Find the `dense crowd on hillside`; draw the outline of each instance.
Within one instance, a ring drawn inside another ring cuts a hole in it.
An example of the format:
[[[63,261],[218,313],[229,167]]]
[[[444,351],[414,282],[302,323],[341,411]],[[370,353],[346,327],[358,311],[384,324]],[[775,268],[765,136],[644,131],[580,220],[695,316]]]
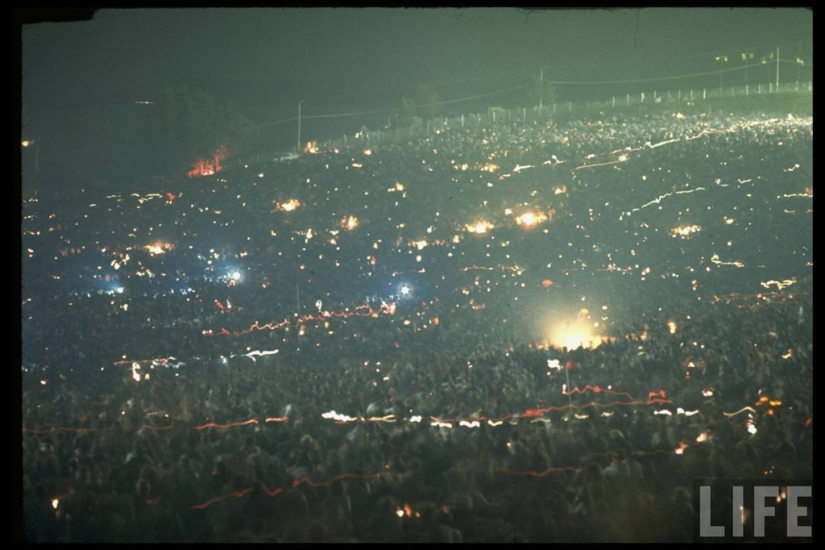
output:
[[[230,171],[196,182],[159,182],[103,197],[80,196],[73,205],[23,205],[23,473],[25,530],[29,540],[72,542],[680,542],[694,537],[693,480],[713,480],[716,488],[733,478],[812,479],[812,351],[811,212],[812,118],[777,114],[640,112],[440,129],[432,136],[402,144],[369,144]],[[576,317],[604,344],[570,350],[541,335],[539,316]]]

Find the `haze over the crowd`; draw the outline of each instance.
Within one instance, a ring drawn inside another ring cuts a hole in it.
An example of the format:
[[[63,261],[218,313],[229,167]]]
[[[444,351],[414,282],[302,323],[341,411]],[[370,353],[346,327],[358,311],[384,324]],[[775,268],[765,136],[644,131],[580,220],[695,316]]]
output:
[[[146,106],[135,102],[150,100],[165,86],[186,85],[207,91],[222,101],[231,101],[257,125],[269,125],[256,139],[260,150],[294,147],[296,123],[271,124],[296,118],[298,101],[302,101],[305,138],[323,140],[354,132],[364,124],[375,126],[387,123],[400,109],[400,101],[421,83],[434,87],[449,112],[470,112],[494,105],[521,107],[528,101],[523,87],[544,67],[543,78],[557,82],[559,101],[604,100],[616,95],[681,87],[717,86],[720,80],[740,84],[744,77],[742,53],[753,53],[750,81],[773,79],[772,68],[754,67],[760,57],[780,47],[782,58],[807,60],[805,67],[782,66],[808,82],[812,68],[812,12],[802,9],[630,9],[608,10],[449,9],[372,9],[108,9],[88,12],[90,20],[65,22],[66,15],[47,11],[26,13],[22,30],[23,139],[41,138],[38,174],[41,184],[118,186],[124,177],[149,168],[130,156]],[[326,116],[379,111],[373,116]],[[24,181],[31,172],[24,157]],[[670,77],[699,74],[704,76],[683,79]],[[715,61],[725,55],[728,63]]]

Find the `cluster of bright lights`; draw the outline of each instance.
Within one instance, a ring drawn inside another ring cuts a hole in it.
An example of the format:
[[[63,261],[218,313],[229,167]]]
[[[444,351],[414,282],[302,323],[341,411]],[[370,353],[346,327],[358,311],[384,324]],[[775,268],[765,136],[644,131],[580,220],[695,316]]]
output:
[[[521,215],[516,218],[517,223],[525,227],[530,227],[542,223],[547,220],[547,216],[542,213],[536,213],[528,212]]]
[[[311,141],[307,143],[303,149],[304,154],[305,153],[316,154],[320,152],[318,145],[316,141]]]
[[[490,230],[494,228],[493,224],[486,221],[481,221],[472,224],[468,224],[465,226],[467,231],[473,233],[479,234],[483,234]]]
[[[701,232],[701,227],[697,225],[687,225],[676,227],[671,229],[671,233],[672,233],[674,237],[689,238],[695,233]]]
[[[152,255],[160,255],[165,253],[174,249],[174,245],[166,242],[158,243],[144,246],[144,249],[148,251]]]
[[[344,218],[341,222],[341,227],[348,230],[353,230],[358,227],[359,223],[357,217],[353,216],[349,216]]]
[[[295,199],[290,199],[289,201],[279,204],[277,208],[279,210],[290,212],[296,210],[300,205],[299,201]]]

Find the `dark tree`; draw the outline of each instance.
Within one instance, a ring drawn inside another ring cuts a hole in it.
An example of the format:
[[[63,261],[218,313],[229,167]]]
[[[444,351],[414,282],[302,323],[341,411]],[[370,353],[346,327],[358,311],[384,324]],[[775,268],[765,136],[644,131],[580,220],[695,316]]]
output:
[[[438,92],[429,86],[424,84],[419,84],[418,89],[418,101],[424,118],[431,119],[439,115],[441,111],[440,96]]]
[[[401,102],[401,107],[405,118],[410,119],[414,117],[418,117],[428,120],[437,117],[441,111],[441,102],[439,93],[428,85],[423,84],[419,84],[417,88],[417,92],[414,98],[406,97],[402,97]]]
[[[536,106],[540,105],[544,107],[551,106],[556,102],[556,87],[550,82],[540,73],[531,74],[531,84],[529,89],[530,99],[531,103]]]
[[[249,142],[255,127],[244,115],[237,111],[231,103],[221,102],[205,91],[185,86],[175,86],[162,90],[155,104],[149,119],[149,134],[153,159],[163,172],[178,173],[191,170],[199,165],[217,163],[242,151]]]

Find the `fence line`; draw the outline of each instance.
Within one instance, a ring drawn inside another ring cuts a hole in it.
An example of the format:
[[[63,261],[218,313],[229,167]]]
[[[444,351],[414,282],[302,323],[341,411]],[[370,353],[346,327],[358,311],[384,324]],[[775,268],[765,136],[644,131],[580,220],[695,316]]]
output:
[[[646,92],[614,96],[604,101],[566,102],[549,105],[506,109],[490,108],[485,112],[463,114],[452,117],[440,117],[425,121],[420,119],[414,124],[400,128],[371,131],[361,130],[352,135],[316,143],[318,152],[359,148],[378,147],[385,145],[405,143],[425,138],[453,128],[477,127],[492,123],[516,121],[526,122],[543,120],[570,113],[590,113],[607,109],[623,108],[648,104],[691,105],[698,101],[772,94],[812,93],[813,86],[811,81],[782,83],[778,87],[772,83],[719,88],[686,89]],[[229,159],[225,167],[238,167],[242,165],[266,163],[280,160],[290,152],[294,153],[294,149],[278,153],[262,154],[251,157]]]

